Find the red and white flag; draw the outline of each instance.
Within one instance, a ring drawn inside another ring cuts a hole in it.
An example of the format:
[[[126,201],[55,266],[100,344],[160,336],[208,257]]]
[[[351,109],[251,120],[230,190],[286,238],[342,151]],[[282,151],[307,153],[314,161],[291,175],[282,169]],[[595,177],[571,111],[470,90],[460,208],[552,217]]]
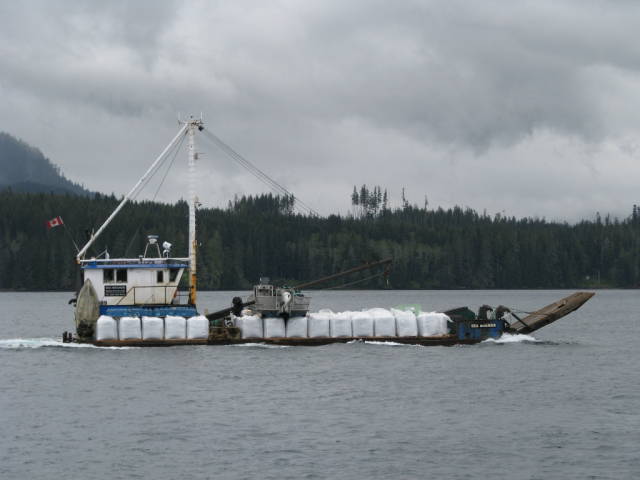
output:
[[[62,217],[58,216],[54,218],[53,219],[46,222],[47,228],[50,229],[64,224]]]

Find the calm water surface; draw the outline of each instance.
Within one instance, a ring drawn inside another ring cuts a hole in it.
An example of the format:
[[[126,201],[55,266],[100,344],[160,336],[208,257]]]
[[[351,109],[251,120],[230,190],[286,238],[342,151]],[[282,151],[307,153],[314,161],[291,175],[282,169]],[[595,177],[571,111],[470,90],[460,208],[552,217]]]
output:
[[[376,344],[340,344],[321,347],[207,346],[112,349],[61,345],[56,337],[72,326],[72,308],[67,305],[70,293],[0,293],[0,479],[152,479],[205,478],[236,479],[403,479],[426,478],[467,479],[640,479],[640,402],[639,295],[637,291],[601,291],[576,313],[534,334],[536,341],[494,342],[458,347],[425,347]],[[429,311],[464,305],[503,304],[530,311],[571,293],[566,291],[368,291],[364,292],[313,292],[313,309],[328,308],[339,310],[419,304]],[[214,310],[228,305],[236,292],[202,292],[199,299],[200,307]]]

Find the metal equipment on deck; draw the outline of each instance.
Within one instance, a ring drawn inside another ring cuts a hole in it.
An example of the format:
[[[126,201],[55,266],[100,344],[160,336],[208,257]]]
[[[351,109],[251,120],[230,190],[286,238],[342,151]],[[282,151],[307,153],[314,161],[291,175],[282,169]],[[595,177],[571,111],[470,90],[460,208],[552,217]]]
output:
[[[256,312],[266,315],[279,316],[304,315],[308,314],[311,298],[302,294],[301,289],[312,287],[365,270],[380,267],[385,267],[381,274],[385,276],[389,274],[393,259],[387,258],[382,260],[365,263],[356,267],[292,287],[276,287],[270,284],[268,279],[261,278],[260,284],[255,286],[251,295],[244,301],[236,296],[232,301],[233,306],[204,315],[211,321],[222,319],[233,313],[238,317],[243,308],[249,307]],[[345,284],[339,287],[351,286],[373,278],[369,277]],[[381,275],[377,274],[372,277]]]

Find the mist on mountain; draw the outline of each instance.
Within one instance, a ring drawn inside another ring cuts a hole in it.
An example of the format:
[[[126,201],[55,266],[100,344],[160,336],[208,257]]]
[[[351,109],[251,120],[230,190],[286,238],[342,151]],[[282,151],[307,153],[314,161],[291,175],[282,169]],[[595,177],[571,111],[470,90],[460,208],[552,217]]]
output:
[[[80,195],[91,195],[90,191],[86,190],[83,186],[73,182],[65,177],[58,166],[51,162],[40,150],[17,138],[5,132],[0,132],[0,190],[10,189],[16,192],[38,193],[42,192],[65,193]]]

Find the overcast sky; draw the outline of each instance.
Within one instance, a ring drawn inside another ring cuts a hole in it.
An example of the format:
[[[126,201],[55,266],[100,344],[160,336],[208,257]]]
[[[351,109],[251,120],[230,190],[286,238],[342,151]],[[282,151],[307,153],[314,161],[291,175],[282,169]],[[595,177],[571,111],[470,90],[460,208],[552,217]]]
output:
[[[38,147],[72,179],[94,190],[123,194],[130,188],[177,131],[177,114],[202,113],[208,128],[322,214],[349,211],[352,185],[386,186],[394,204],[399,204],[403,186],[410,201],[422,205],[426,194],[431,207],[469,206],[481,212],[570,220],[593,217],[596,211],[626,217],[640,198],[640,2],[580,0],[526,1],[357,1],[120,1],[96,2],[27,0],[0,3],[0,128]],[[224,206],[234,195],[268,190],[202,138],[198,193],[204,206]],[[186,197],[186,154],[180,157],[157,197],[166,202]],[[152,198],[160,178],[144,192]]]

